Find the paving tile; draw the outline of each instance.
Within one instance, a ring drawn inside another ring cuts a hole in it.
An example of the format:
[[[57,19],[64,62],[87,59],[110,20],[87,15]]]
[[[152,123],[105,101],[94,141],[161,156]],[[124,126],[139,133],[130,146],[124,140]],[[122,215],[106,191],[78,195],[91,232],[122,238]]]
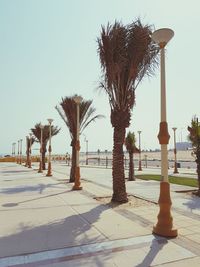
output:
[[[164,265],[157,265],[157,267],[165,266],[168,267],[186,267],[190,266],[195,267],[199,267],[200,265],[200,257],[192,257],[194,258],[184,259],[176,261],[170,263],[170,262]]]
[[[196,242],[196,243],[200,244],[200,233],[196,234],[191,234],[187,235],[187,238],[191,240]]]

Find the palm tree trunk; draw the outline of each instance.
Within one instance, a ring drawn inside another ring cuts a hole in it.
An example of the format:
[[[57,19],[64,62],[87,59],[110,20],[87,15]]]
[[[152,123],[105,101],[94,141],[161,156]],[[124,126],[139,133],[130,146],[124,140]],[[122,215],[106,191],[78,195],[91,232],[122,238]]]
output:
[[[113,149],[113,164],[112,168],[113,184],[113,192],[112,201],[123,203],[127,202],[128,200],[126,190],[125,182],[124,165],[124,160],[123,145],[125,137],[125,128],[115,127],[114,126],[114,130],[113,141],[114,142]]]
[[[198,184],[198,194],[200,197],[200,147],[198,150],[197,148],[196,160],[197,166],[197,170]]]
[[[129,152],[129,181],[134,181],[135,180],[134,169],[134,168],[133,153],[131,152]]]
[[[76,152],[75,143],[73,143],[72,148],[72,154],[71,163],[70,178],[69,182],[71,182],[69,183],[75,182],[75,176],[76,160]]]
[[[28,148],[26,153],[27,155],[26,159],[26,163],[25,166],[28,167],[30,158],[30,153],[29,155]]]
[[[42,152],[42,170],[46,170],[45,160],[45,156],[46,152]]]

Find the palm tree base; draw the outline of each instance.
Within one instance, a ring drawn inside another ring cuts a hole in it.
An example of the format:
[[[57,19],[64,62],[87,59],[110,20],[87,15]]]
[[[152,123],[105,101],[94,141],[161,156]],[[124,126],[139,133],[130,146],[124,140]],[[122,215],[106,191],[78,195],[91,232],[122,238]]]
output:
[[[82,187],[79,185],[81,185],[80,178],[80,167],[78,166],[76,166],[75,173],[75,183],[73,187],[72,186],[72,190],[82,190]]]
[[[78,186],[75,186],[75,184],[72,188],[72,190],[82,190],[82,187]]]
[[[112,202],[123,203],[127,203],[128,201],[128,197],[126,196],[115,196],[114,193],[111,200]]]

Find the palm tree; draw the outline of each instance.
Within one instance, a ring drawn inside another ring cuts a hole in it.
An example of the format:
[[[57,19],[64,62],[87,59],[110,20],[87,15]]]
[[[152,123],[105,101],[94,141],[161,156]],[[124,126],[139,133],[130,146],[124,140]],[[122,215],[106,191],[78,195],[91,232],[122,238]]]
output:
[[[128,132],[128,133],[125,140],[125,145],[127,150],[129,154],[129,176],[128,180],[130,181],[134,181],[135,180],[134,165],[134,153],[139,153],[139,149],[137,148],[135,144],[136,144],[136,140],[134,132]]]
[[[49,125],[44,125],[42,139],[42,169],[44,170],[46,169],[45,162],[45,155],[47,151],[46,147],[49,139],[49,135],[50,133],[49,129]],[[41,142],[41,129],[40,127],[41,123],[37,123],[34,128],[31,129],[31,130],[33,134],[36,138],[36,142]],[[51,129],[51,135],[52,137],[58,134],[60,130],[61,129],[57,127],[59,126],[53,126],[52,124]]]
[[[189,135],[188,137],[192,144],[193,150],[193,155],[195,156],[195,160],[197,165],[197,169],[198,183],[198,196],[200,196],[200,122],[199,122],[197,117],[195,115],[192,119],[191,124],[191,128],[189,125],[188,127]]]
[[[77,124],[76,126],[77,120],[77,108],[76,104],[74,100],[74,96],[62,98],[62,102],[61,100],[60,105],[55,107],[59,114],[66,124],[69,130],[71,138],[72,154],[72,162],[70,174],[70,178],[69,182],[74,182],[75,180],[76,155],[76,140]],[[96,110],[92,105],[92,100],[84,100],[84,98],[80,104],[80,117],[79,121],[80,125],[80,135],[86,127],[93,121],[96,119],[104,117],[105,116],[99,115],[95,115]]]
[[[33,137],[28,137],[27,135],[27,141],[26,146],[27,144],[26,149],[27,149],[26,152],[27,157],[26,158],[26,162],[25,166],[27,167],[30,166],[30,151],[32,146],[35,141],[35,138]]]
[[[99,54],[103,77],[100,87],[105,90],[108,95],[111,112],[111,123],[114,129],[113,140],[113,164],[112,168],[113,184],[113,192],[112,201],[120,202],[123,203],[128,201],[125,184],[124,163],[123,145],[125,138],[125,129],[129,126],[131,118],[131,111],[135,103],[135,91],[138,85],[145,75],[152,75],[156,66],[158,61],[157,59],[159,48],[151,39],[151,27],[148,25],[143,26],[139,19],[125,27],[122,23],[116,21],[113,25],[108,24],[107,27],[102,27],[100,38],[98,38],[98,52]]]

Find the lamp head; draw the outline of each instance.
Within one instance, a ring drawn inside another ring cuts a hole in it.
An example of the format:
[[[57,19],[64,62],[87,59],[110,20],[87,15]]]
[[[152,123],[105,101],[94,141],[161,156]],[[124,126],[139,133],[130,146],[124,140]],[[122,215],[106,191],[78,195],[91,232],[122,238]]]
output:
[[[80,104],[83,99],[81,96],[76,95],[73,97],[73,101],[74,100],[76,104]]]
[[[175,127],[171,128],[175,131],[174,132],[178,129]]]
[[[142,131],[138,131],[138,134],[141,134]]]
[[[158,44],[159,44],[162,49],[170,40],[171,40],[174,35],[174,31],[168,28],[163,28],[159,29],[153,32],[151,37],[153,41],[154,41]]]
[[[41,130],[44,128],[44,125],[40,124],[40,126],[39,126]]]
[[[53,119],[47,119],[50,125],[53,121]]]

